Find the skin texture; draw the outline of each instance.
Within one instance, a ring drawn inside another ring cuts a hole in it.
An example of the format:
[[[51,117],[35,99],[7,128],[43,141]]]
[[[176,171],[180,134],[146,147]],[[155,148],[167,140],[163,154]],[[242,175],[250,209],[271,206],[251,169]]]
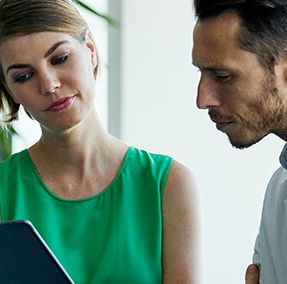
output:
[[[260,64],[256,55],[244,50],[239,46],[238,39],[238,34],[240,30],[240,18],[234,13],[226,12],[217,17],[197,22],[194,31],[194,44],[192,54],[193,64],[198,67],[201,73],[201,77],[198,85],[197,102],[197,106],[201,109],[207,109],[211,119],[216,125],[219,130],[226,133],[233,147],[242,148],[248,147],[258,142],[269,133],[273,133],[286,140],[287,137],[285,129],[287,129],[286,98],[286,57],[281,58],[274,67],[274,74],[269,70],[264,69]]]
[[[41,177],[50,190],[62,198],[73,199],[85,198],[97,194],[105,189],[115,177],[122,164],[128,145],[109,135],[101,124],[97,114],[94,101],[95,93],[93,70],[97,63],[95,47],[88,34],[84,42],[80,42],[68,34],[51,32],[41,32],[8,39],[0,47],[0,58],[6,81],[6,87],[15,102],[20,103],[40,124],[42,132],[40,140],[29,149],[29,153]],[[162,203],[163,225],[163,275],[164,283],[201,283],[200,259],[201,255],[199,205],[198,189],[193,176],[189,169],[178,162],[174,160],[164,191]]]

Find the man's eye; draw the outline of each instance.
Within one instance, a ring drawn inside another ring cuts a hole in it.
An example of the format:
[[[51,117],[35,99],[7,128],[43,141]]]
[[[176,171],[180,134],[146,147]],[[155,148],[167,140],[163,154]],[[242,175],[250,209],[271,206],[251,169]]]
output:
[[[222,81],[226,81],[230,79],[232,77],[229,75],[223,75],[217,74],[216,76],[217,80]]]
[[[22,74],[15,76],[14,81],[14,82],[23,83],[27,81],[33,74],[33,72],[29,72],[29,73]]]
[[[69,59],[69,54],[65,54],[64,56],[54,58],[51,60],[51,64],[54,65],[62,64],[67,61],[68,57]]]

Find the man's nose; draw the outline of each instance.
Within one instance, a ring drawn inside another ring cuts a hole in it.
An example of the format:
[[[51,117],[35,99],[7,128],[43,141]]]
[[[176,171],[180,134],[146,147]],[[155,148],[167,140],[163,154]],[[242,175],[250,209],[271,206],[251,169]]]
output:
[[[220,106],[221,102],[219,96],[217,88],[214,83],[210,79],[201,77],[198,86],[196,103],[198,108],[201,109],[207,109],[211,107],[213,107]]]

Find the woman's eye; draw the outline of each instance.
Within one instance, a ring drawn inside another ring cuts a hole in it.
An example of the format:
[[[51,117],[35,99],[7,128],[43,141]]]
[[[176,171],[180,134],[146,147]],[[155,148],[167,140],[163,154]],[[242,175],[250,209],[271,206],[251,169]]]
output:
[[[14,77],[14,82],[23,83],[27,81],[33,74],[33,72],[28,72],[30,73],[21,74]]]
[[[66,62],[69,57],[69,54],[65,54],[64,56],[57,57],[52,59],[51,62],[52,65],[56,65],[61,64],[65,62]]]

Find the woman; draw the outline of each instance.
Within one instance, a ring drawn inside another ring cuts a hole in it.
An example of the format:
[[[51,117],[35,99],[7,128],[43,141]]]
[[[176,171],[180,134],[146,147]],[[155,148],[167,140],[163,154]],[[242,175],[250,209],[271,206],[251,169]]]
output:
[[[151,154],[129,146],[107,133],[101,124],[94,105],[95,94],[94,81],[98,72],[99,60],[95,44],[86,23],[79,14],[70,0],[1,0],[0,8],[1,110],[6,122],[17,119],[19,106],[22,105],[28,114],[40,123],[41,137],[32,147],[10,157],[0,164],[0,184],[1,220],[27,219],[31,221],[76,283],[200,283],[199,250],[199,228],[197,188],[191,173],[185,166],[167,156]]]

